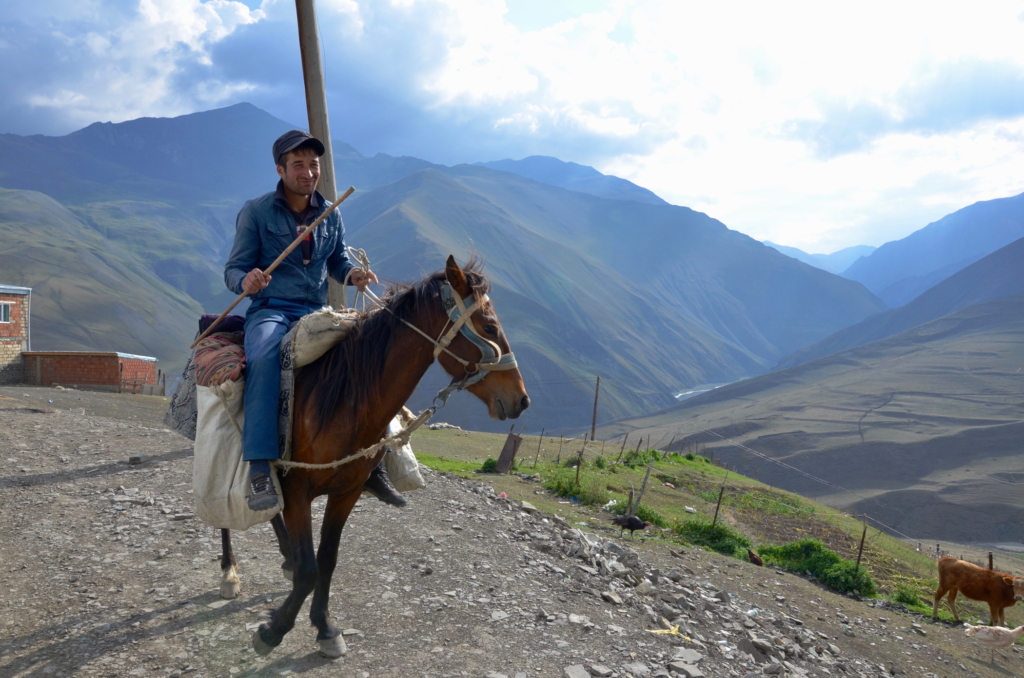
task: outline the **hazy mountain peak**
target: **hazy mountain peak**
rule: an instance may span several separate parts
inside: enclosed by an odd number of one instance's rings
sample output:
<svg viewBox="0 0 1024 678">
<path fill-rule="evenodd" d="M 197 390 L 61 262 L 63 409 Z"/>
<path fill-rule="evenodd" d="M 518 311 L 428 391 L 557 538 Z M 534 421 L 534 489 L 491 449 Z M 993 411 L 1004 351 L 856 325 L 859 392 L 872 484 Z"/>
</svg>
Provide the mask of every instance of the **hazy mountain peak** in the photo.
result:
<svg viewBox="0 0 1024 678">
<path fill-rule="evenodd" d="M 868 245 L 860 245 L 848 247 L 829 254 L 816 254 L 808 253 L 798 248 L 781 245 L 765 240 L 764 244 L 786 255 L 810 265 L 833 273 L 840 274 L 856 261 L 862 257 L 870 255 L 876 248 Z"/>
<path fill-rule="evenodd" d="M 548 156 L 530 156 L 520 160 L 507 159 L 495 161 L 475 163 L 476 165 L 516 174 L 540 182 L 604 198 L 633 201 L 651 204 L 669 204 L 651 191 L 622 178 L 603 174 L 594 168 Z"/>
</svg>

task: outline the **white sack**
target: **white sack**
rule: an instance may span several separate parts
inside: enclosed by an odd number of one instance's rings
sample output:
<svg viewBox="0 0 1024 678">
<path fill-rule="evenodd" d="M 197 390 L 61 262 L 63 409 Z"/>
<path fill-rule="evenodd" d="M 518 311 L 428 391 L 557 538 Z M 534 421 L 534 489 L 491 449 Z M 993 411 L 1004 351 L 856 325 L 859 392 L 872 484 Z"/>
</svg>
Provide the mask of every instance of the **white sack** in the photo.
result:
<svg viewBox="0 0 1024 678">
<path fill-rule="evenodd" d="M 193 463 L 193 486 L 196 515 L 211 527 L 244 530 L 252 526 L 269 521 L 283 508 L 282 491 L 272 466 L 271 476 L 278 495 L 278 506 L 259 512 L 251 511 L 246 503 L 250 480 L 249 463 L 242 460 L 242 443 L 244 379 L 212 387 L 197 386 L 197 408 L 198 412 Z"/>
<path fill-rule="evenodd" d="M 292 342 L 293 363 L 296 368 L 312 363 L 347 335 L 355 325 L 358 315 L 354 309 L 335 311 L 328 306 L 301 318 L 294 328 L 294 338 Z"/>
<path fill-rule="evenodd" d="M 426 484 L 419 470 L 419 464 L 409 443 L 397 448 L 392 448 L 392 451 L 385 455 L 384 462 L 385 468 L 392 483 L 397 491 L 404 492 L 425 488 Z M 388 435 L 395 435 L 403 429 L 403 421 L 400 413 L 388 424 Z"/>
</svg>

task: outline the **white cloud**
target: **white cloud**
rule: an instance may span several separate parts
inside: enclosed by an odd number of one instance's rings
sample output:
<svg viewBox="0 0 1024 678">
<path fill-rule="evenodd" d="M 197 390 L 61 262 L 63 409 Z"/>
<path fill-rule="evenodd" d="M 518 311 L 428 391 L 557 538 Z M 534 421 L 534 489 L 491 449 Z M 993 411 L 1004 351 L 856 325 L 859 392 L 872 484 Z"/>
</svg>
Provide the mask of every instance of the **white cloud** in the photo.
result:
<svg viewBox="0 0 1024 678">
<path fill-rule="evenodd" d="M 630 0 L 561 4 L 495 0 L 319 0 L 335 135 L 364 150 L 414 154 L 446 163 L 542 153 L 590 164 L 650 188 L 669 200 L 702 210 L 755 237 L 820 251 L 900 237 L 954 208 L 1023 191 L 1024 98 L 1013 84 L 1024 77 L 1024 29 L 1018 1 L 996 0 L 968 5 L 870 0 L 854 6 L 831 3 L 686 3 L 675 0 Z M 51 67 L 68 75 L 5 88 L 35 110 L 62 111 L 72 123 L 180 113 L 246 98 L 289 120 L 302 120 L 292 2 L 265 0 L 258 10 L 230 0 L 83 0 L 44 9 L 45 3 L 11 0 L 5 14 L 39 27 L 64 50 Z M 0 30 L 0 60 L 18 48 L 16 37 Z"/>
</svg>

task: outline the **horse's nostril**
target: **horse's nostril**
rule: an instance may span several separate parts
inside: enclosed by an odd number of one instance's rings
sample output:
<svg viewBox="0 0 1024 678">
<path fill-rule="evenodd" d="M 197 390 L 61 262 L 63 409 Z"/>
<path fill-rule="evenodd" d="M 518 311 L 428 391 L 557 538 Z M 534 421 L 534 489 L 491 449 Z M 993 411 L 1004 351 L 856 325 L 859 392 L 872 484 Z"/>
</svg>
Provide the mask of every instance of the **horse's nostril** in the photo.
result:
<svg viewBox="0 0 1024 678">
<path fill-rule="evenodd" d="M 526 410 L 530 405 L 530 399 L 528 395 L 524 395 L 520 402 L 521 410 Z"/>
</svg>

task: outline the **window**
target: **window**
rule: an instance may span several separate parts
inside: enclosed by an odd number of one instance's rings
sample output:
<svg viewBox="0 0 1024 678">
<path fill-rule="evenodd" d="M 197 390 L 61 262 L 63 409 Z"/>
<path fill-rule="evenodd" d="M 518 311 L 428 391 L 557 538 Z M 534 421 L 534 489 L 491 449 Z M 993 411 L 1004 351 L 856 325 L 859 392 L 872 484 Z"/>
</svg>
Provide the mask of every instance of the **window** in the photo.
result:
<svg viewBox="0 0 1024 678">
<path fill-rule="evenodd" d="M 11 303 L 0 303 L 0 323 L 10 323 L 10 311 Z"/>
</svg>

